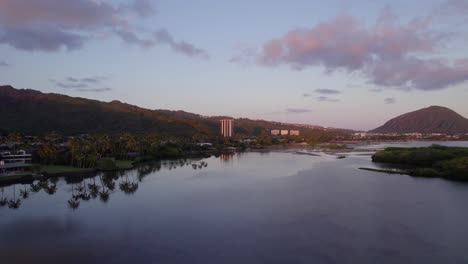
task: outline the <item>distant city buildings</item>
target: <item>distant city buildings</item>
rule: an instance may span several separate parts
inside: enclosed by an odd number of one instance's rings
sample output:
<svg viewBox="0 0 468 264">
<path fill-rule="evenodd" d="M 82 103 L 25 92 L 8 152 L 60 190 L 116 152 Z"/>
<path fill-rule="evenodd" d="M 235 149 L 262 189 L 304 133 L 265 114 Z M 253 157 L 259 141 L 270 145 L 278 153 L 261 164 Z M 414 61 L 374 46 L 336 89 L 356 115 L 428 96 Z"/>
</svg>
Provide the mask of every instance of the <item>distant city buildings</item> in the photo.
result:
<svg viewBox="0 0 468 264">
<path fill-rule="evenodd" d="M 271 135 L 276 136 L 280 135 L 280 130 L 271 130 Z"/>
<path fill-rule="evenodd" d="M 233 120 L 231 119 L 223 119 L 220 121 L 221 131 L 221 135 L 224 137 L 232 137 L 233 135 Z"/>
<path fill-rule="evenodd" d="M 275 129 L 271 130 L 271 135 L 274 136 L 288 136 L 286 135 L 294 136 L 298 136 L 300 135 L 300 131 L 298 130 L 284 130 Z"/>
<path fill-rule="evenodd" d="M 290 131 L 289 135 L 292 136 L 299 136 L 300 135 L 300 131 L 298 130 L 290 130 Z"/>
</svg>

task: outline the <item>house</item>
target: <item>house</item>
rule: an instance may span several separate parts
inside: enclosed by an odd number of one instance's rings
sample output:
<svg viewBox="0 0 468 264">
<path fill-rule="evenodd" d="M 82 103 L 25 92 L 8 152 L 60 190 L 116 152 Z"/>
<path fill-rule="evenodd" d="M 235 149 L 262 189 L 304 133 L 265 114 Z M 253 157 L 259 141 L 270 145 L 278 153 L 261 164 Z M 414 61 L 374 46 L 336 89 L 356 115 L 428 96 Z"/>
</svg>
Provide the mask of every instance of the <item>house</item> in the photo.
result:
<svg viewBox="0 0 468 264">
<path fill-rule="evenodd" d="M 32 166 L 31 162 L 32 158 L 31 154 L 25 153 L 27 152 L 23 150 L 19 150 L 19 151 L 13 153 L 11 152 L 1 152 L 0 155 L 0 175 L 7 175 L 16 173 L 25 169 Z"/>
<path fill-rule="evenodd" d="M 280 135 L 280 130 L 274 129 L 276 130 L 271 130 L 271 134 L 272 136 L 276 136 Z"/>
<path fill-rule="evenodd" d="M 300 131 L 298 130 L 290 130 L 289 133 L 291 136 L 299 136 L 300 135 Z"/>
</svg>

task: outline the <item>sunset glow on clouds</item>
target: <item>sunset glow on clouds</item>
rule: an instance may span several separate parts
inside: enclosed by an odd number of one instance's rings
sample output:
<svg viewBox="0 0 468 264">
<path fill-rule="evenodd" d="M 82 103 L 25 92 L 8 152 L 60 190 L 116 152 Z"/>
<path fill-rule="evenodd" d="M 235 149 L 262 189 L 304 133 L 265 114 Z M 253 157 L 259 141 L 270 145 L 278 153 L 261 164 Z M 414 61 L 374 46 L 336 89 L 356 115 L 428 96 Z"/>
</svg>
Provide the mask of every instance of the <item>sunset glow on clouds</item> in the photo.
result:
<svg viewBox="0 0 468 264">
<path fill-rule="evenodd" d="M 438 49 L 448 37 L 445 33 L 431 31 L 429 19 L 415 19 L 405 24 L 400 24 L 390 10 L 384 9 L 374 26 L 367 27 L 354 17 L 348 16 L 339 16 L 328 22 L 324 22 L 310 29 L 300 29 L 291 31 L 282 37 L 271 40 L 264 44 L 261 54 L 257 57 L 260 65 L 273 66 L 284 64 L 290 65 L 293 69 L 301 70 L 307 67 L 322 66 L 327 73 L 342 69 L 348 72 L 360 71 L 370 83 L 384 87 L 427 90 L 442 89 L 468 80 L 468 60 L 464 58 L 458 59 L 451 62 L 446 58 L 437 56 Z M 423 58 L 429 55 L 436 55 L 436 58 Z"/>
<path fill-rule="evenodd" d="M 467 117 L 468 109 L 461 98 L 466 97 L 468 76 L 467 30 L 464 26 L 468 20 L 468 0 L 429 0 L 423 2 L 387 1 L 355 1 L 333 0 L 328 6 L 319 1 L 300 0 L 293 3 L 277 3 L 264 0 L 231 2 L 221 5 L 216 1 L 197 2 L 153 0 L 33 0 L 0 0 L 0 76 L 4 83 L 17 87 L 89 97 L 108 101 L 116 99 L 150 108 L 180 109 L 207 115 L 216 114 L 358 128 L 371 128 L 390 116 L 430 105 L 442 105 L 451 107 Z M 345 113 L 353 117 L 370 116 L 362 123 L 350 123 L 351 118 L 340 113 Z M 90 81 L 93 76 L 107 76 L 94 82 Z"/>
</svg>

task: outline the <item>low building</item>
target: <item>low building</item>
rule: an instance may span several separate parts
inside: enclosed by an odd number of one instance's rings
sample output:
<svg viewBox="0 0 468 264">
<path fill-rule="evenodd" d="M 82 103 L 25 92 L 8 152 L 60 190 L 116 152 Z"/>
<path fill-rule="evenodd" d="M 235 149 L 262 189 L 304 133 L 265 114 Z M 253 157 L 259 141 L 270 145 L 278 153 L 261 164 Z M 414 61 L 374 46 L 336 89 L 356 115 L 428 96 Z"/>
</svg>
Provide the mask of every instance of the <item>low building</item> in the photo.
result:
<svg viewBox="0 0 468 264">
<path fill-rule="evenodd" d="M 287 135 L 289 134 L 289 130 L 281 130 L 281 134 L 282 136 Z"/>
<path fill-rule="evenodd" d="M 298 130 L 290 130 L 289 133 L 290 136 L 299 136 L 300 135 L 300 131 Z"/>
<path fill-rule="evenodd" d="M 24 169 L 32 166 L 31 162 L 32 158 L 31 159 L 31 154 L 26 153 L 26 151 L 22 150 L 18 151 L 14 153 L 10 152 L 4 152 L 0 153 L 0 175 L 4 175 L 13 174 L 19 171 L 23 171 Z"/>
<path fill-rule="evenodd" d="M 271 130 L 271 134 L 272 136 L 276 136 L 280 135 L 280 130 Z"/>
<path fill-rule="evenodd" d="M 196 143 L 197 146 L 202 147 L 213 147 L 213 144 L 211 143 Z"/>
</svg>

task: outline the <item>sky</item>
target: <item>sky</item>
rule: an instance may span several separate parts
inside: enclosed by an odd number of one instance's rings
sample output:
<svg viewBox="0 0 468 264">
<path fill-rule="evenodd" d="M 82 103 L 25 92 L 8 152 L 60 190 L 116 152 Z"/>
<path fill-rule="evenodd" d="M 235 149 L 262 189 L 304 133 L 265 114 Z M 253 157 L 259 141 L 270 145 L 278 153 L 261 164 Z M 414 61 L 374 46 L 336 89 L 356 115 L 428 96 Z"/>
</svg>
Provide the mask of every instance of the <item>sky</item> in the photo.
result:
<svg viewBox="0 0 468 264">
<path fill-rule="evenodd" d="M 276 0 L 246 0 L 228 1 L 206 0 L 191 1 L 175 0 L 0 0 L 0 84 L 105 101 L 117 100 L 151 109 L 183 110 L 204 115 L 222 115 L 364 130 L 375 128 L 391 118 L 404 113 L 433 105 L 448 107 L 468 118 L 468 48 L 468 26 L 468 0 L 383 1 L 379 0 L 335 0 L 323 1 L 301 0 L 284 1 Z"/>
</svg>

